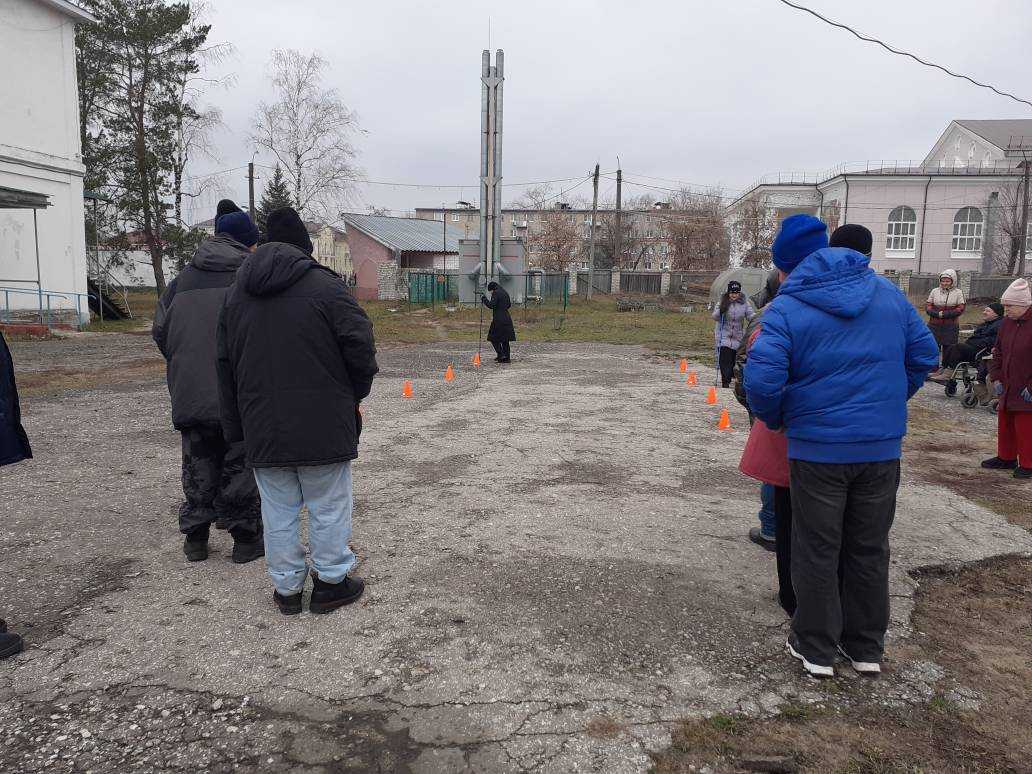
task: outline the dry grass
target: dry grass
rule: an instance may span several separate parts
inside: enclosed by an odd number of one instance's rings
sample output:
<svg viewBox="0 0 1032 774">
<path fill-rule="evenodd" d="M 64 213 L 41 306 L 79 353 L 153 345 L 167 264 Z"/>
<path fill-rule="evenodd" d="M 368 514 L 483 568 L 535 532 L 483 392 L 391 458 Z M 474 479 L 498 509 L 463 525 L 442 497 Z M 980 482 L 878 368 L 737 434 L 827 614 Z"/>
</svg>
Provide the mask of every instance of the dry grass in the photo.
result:
<svg viewBox="0 0 1032 774">
<path fill-rule="evenodd" d="M 126 384 L 150 381 L 164 376 L 165 364 L 161 358 L 139 358 L 120 365 L 114 369 L 79 369 L 57 368 L 19 374 L 18 379 L 19 393 L 24 397 L 52 396 L 71 390 L 87 390 Z"/>
</svg>

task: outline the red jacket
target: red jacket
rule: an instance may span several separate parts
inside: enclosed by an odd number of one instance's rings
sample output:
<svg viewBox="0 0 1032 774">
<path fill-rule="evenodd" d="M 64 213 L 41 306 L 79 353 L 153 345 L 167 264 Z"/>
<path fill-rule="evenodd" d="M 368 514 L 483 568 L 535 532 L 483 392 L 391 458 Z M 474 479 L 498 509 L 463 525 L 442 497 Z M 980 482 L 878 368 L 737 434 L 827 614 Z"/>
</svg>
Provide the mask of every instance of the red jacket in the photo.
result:
<svg viewBox="0 0 1032 774">
<path fill-rule="evenodd" d="M 1032 393 L 1032 307 L 1018 320 L 1005 318 L 1000 328 L 994 349 L 990 375 L 991 380 L 1004 384 L 1004 392 L 1000 399 L 1000 405 L 1009 412 L 1032 412 L 1032 403 L 1021 397 L 1021 391 L 1027 388 Z"/>
</svg>

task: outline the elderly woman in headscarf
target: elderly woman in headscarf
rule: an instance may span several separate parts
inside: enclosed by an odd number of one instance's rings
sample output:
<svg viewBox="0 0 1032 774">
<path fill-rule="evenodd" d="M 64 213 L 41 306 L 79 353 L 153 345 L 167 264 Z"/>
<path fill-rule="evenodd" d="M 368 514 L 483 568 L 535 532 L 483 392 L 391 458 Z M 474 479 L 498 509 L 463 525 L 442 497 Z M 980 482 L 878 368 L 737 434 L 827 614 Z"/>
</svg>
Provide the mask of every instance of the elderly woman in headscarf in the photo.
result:
<svg viewBox="0 0 1032 774">
<path fill-rule="evenodd" d="M 482 297 L 482 303 L 492 310 L 492 321 L 487 338 L 492 344 L 497 354 L 496 363 L 511 363 L 510 343 L 516 339 L 513 321 L 509 311 L 512 303 L 508 294 L 497 282 L 492 281 L 487 286 L 487 290 L 492 294 L 490 300 L 486 295 Z"/>
</svg>

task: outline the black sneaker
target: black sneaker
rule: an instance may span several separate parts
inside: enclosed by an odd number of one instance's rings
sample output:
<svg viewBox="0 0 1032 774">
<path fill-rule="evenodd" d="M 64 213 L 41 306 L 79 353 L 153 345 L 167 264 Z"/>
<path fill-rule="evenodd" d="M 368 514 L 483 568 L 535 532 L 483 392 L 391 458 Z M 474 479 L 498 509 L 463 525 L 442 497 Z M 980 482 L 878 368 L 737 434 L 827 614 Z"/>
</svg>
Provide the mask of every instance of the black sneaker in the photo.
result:
<svg viewBox="0 0 1032 774">
<path fill-rule="evenodd" d="M 24 649 L 23 639 L 20 635 L 4 631 L 0 636 L 0 660 L 5 659 L 18 653 Z"/>
<path fill-rule="evenodd" d="M 1028 479 L 1032 478 L 1032 468 L 1021 467 L 1019 466 L 1014 469 L 1013 478 L 1024 479 Z"/>
<path fill-rule="evenodd" d="M 265 552 L 263 539 L 260 538 L 251 542 L 239 541 L 235 541 L 232 552 L 232 562 L 240 564 L 247 563 L 264 556 Z"/>
<path fill-rule="evenodd" d="M 340 583 L 332 584 L 323 581 L 317 576 L 313 576 L 313 590 L 310 605 L 310 611 L 315 614 L 327 613 L 342 606 L 353 603 L 362 596 L 365 584 L 361 578 L 346 576 Z"/>
<path fill-rule="evenodd" d="M 205 561 L 208 557 L 208 540 L 206 535 L 204 538 L 199 538 L 195 539 L 187 536 L 183 546 L 183 551 L 186 557 L 187 561 L 192 562 Z"/>
<path fill-rule="evenodd" d="M 1018 467 L 1017 460 L 1004 460 L 997 456 L 981 462 L 981 467 L 986 469 L 1003 470 L 1013 470 Z"/>
<path fill-rule="evenodd" d="M 750 540 L 767 550 L 773 552 L 776 550 L 776 543 L 774 538 L 764 535 L 761 528 L 757 527 L 753 527 L 749 531 L 748 535 Z"/>
<path fill-rule="evenodd" d="M 282 614 L 288 616 L 301 614 L 302 610 L 302 593 L 298 593 L 284 597 L 278 591 L 274 591 L 273 600 Z"/>
</svg>

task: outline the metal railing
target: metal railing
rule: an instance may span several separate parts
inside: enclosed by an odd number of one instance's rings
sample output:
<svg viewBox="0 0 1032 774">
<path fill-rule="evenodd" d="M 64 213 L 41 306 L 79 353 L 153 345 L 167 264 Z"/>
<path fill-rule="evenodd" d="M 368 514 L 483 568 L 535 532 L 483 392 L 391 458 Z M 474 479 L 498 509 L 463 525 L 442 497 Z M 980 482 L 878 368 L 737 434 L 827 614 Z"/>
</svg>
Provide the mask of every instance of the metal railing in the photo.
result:
<svg viewBox="0 0 1032 774">
<path fill-rule="evenodd" d="M 88 278 L 96 284 L 99 291 L 98 305 L 100 321 L 104 321 L 103 306 L 105 298 L 113 292 L 114 296 L 124 306 L 124 310 L 129 319 L 134 319 L 128 298 L 129 294 L 128 288 L 111 274 L 107 266 L 102 266 L 97 255 L 87 255 Z"/>
<path fill-rule="evenodd" d="M 39 319 L 40 324 L 49 327 L 54 324 L 55 315 L 66 314 L 72 311 L 71 306 L 55 309 L 51 300 L 57 298 L 72 302 L 74 298 L 76 319 L 76 326 L 82 323 L 82 305 L 84 297 L 88 306 L 88 294 L 69 292 L 58 292 L 39 289 L 33 289 L 6 287 L 0 287 L 0 297 L 3 303 L 0 307 L 0 322 L 19 322 L 24 320 L 21 316 L 34 311 L 31 306 L 14 308 L 11 305 L 11 295 L 25 295 L 37 297 L 37 307 L 34 313 Z"/>
</svg>

